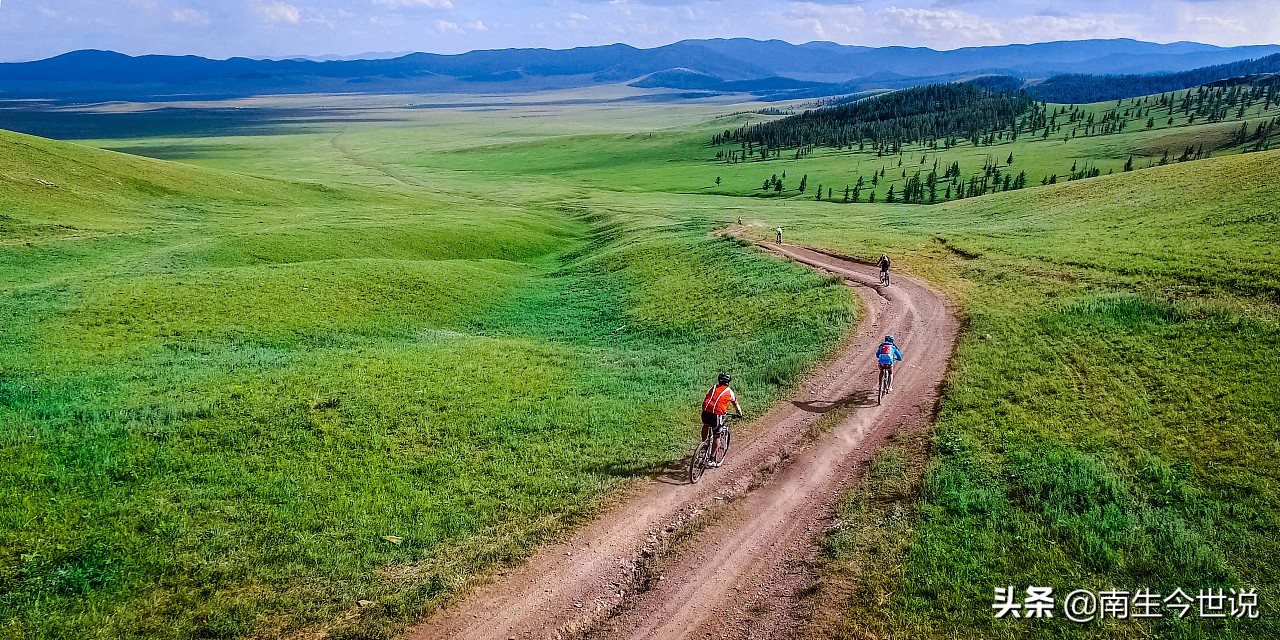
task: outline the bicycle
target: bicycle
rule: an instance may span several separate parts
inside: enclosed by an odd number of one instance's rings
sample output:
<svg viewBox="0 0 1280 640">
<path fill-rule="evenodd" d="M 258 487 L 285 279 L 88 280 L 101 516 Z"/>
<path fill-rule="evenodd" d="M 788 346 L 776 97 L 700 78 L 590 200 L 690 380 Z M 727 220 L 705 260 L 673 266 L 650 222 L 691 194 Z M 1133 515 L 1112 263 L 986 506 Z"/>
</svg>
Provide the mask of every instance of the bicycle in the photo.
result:
<svg viewBox="0 0 1280 640">
<path fill-rule="evenodd" d="M 886 270 L 882 270 L 880 276 L 880 285 L 888 287 L 890 283 L 889 278 L 889 272 Z"/>
<path fill-rule="evenodd" d="M 880 368 L 877 401 L 877 405 L 881 404 L 883 396 L 888 393 L 890 384 L 890 377 L 891 369 Z"/>
<path fill-rule="evenodd" d="M 721 443 L 718 456 L 712 456 L 710 451 L 716 435 L 716 429 L 709 430 L 707 437 L 701 441 L 694 451 L 689 465 L 689 479 L 691 484 L 698 482 L 707 468 L 709 463 L 713 459 L 717 459 L 722 463 L 727 455 L 731 438 L 731 434 L 728 424 L 731 420 L 739 420 L 743 416 L 734 414 L 726 414 L 724 424 L 720 427 Z"/>
</svg>

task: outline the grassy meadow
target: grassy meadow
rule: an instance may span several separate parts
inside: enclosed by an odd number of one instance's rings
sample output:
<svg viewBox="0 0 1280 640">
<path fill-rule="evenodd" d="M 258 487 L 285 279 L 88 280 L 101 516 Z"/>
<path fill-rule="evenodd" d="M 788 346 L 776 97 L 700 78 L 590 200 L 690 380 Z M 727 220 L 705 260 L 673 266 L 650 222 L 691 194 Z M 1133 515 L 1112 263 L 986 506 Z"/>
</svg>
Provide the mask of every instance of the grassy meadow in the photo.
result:
<svg viewBox="0 0 1280 640">
<path fill-rule="evenodd" d="M 935 431 L 930 438 L 907 437 L 878 458 L 869 482 L 845 500 L 841 530 L 829 539 L 817 609 L 845 609 L 810 629 L 816 637 L 1074 637 L 1263 638 L 1276 636 L 1280 470 L 1280 400 L 1275 392 L 1280 371 L 1280 256 L 1277 252 L 1280 154 L 1269 152 L 1222 158 L 927 207 L 884 205 L 853 222 L 840 215 L 803 215 L 783 220 L 795 240 L 869 257 L 887 249 L 902 268 L 930 278 L 960 301 L 967 325 L 954 360 Z M 1082 625 L 1064 621 L 994 620 L 990 608 L 994 586 L 1052 586 L 1060 596 L 1075 588 L 1186 591 L 1212 587 L 1258 589 L 1261 620 L 1112 621 Z"/>
<path fill-rule="evenodd" d="M 328 628 L 364 599 L 377 604 L 332 630 L 332 637 L 381 636 L 463 586 L 476 571 L 511 559 L 588 514 L 629 478 L 660 472 L 691 445 L 702 386 L 720 369 L 737 373 L 748 409 L 761 410 L 834 345 L 852 319 L 851 294 L 839 283 L 709 235 L 714 223 L 700 215 L 678 219 L 578 207 L 554 189 L 513 202 L 397 184 L 301 182 L 165 163 L 2 133 L 0 283 L 4 324 L 0 386 L 0 636 L 20 638 L 91 637 L 271 637 L 304 628 Z"/>
<path fill-rule="evenodd" d="M 476 571 L 509 561 L 590 514 L 630 478 L 659 472 L 692 444 L 696 403 L 714 371 L 732 370 L 748 411 L 760 411 L 833 347 L 855 319 L 851 294 L 839 283 L 711 234 L 740 217 L 763 238 L 779 224 L 789 240 L 870 258 L 889 251 L 899 269 L 929 279 L 951 297 L 966 322 L 934 433 L 905 436 L 879 456 L 867 482 L 846 498 L 821 566 L 812 637 L 1276 637 L 1280 426 L 1280 281 L 1278 152 L 1240 154 L 1220 137 L 1239 123 L 1179 123 L 1107 135 L 905 151 L 899 160 L 850 150 L 735 164 L 716 162 L 710 134 L 762 117 L 756 105 L 630 105 L 531 105 L 497 109 L 379 109 L 368 117 L 298 122 L 270 134 L 90 140 L 91 145 L 179 162 L 175 164 L 0 132 L 0 493 L 0 637 L 276 637 L 324 629 L 337 638 L 385 637 L 467 586 Z M 1102 623 L 992 620 L 993 587 L 1010 584 L 1081 588 L 1257 587 L 1262 620 Z M 889 184 L 935 160 L 971 174 L 990 158 L 1029 176 L 1029 188 L 930 206 L 814 201 L 818 183 L 835 190 L 884 165 Z M 1215 158 L 1149 168 L 1176 142 L 1207 140 Z M 1090 161 L 1104 176 L 1041 187 L 1039 178 Z M 760 182 L 785 171 L 786 191 L 764 194 Z"/>
</svg>

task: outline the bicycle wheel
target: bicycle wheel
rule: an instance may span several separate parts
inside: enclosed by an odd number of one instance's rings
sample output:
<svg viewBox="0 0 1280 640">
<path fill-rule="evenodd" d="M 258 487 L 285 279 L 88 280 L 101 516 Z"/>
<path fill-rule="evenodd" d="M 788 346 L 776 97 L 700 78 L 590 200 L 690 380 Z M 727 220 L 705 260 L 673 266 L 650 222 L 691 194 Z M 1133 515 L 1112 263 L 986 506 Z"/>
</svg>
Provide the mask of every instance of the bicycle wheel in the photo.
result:
<svg viewBox="0 0 1280 640">
<path fill-rule="evenodd" d="M 694 452 L 690 462 L 689 473 L 690 483 L 696 483 L 701 477 L 706 468 L 707 457 L 709 453 L 710 443 L 710 438 L 701 442 Z"/>
<path fill-rule="evenodd" d="M 725 428 L 722 434 L 721 445 L 717 454 L 713 458 L 719 462 L 723 463 L 728 454 L 731 438 L 731 433 L 729 429 Z"/>
<path fill-rule="evenodd" d="M 881 404 L 883 396 L 884 396 L 887 390 L 888 382 L 888 373 L 882 369 L 879 374 L 877 405 Z"/>
</svg>

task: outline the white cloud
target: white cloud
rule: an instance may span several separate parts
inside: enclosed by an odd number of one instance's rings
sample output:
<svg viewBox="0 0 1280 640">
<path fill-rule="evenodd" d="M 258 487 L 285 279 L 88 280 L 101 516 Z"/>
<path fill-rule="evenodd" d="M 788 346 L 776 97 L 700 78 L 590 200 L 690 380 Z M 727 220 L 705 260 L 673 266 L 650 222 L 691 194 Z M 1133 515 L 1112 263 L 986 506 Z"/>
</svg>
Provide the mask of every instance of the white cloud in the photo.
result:
<svg viewBox="0 0 1280 640">
<path fill-rule="evenodd" d="M 464 26 L 469 30 L 473 32 L 484 32 L 489 30 L 482 20 L 475 20 L 475 21 L 464 23 Z"/>
<path fill-rule="evenodd" d="M 1090 15 L 1082 14 L 1073 16 L 1045 15 L 1033 15 L 1014 18 L 1008 21 L 1008 32 L 1014 36 L 1010 41 L 1026 43 L 1059 40 L 1130 37 L 1137 30 L 1133 24 L 1126 24 L 1126 15 Z"/>
<path fill-rule="evenodd" d="M 829 5 L 812 2 L 799 2 L 791 4 L 790 9 L 777 17 L 783 22 L 815 37 L 825 40 L 848 41 L 861 32 L 866 24 L 866 11 L 860 6 Z"/>
<path fill-rule="evenodd" d="M 271 2 L 257 5 L 254 10 L 268 23 L 296 24 L 301 21 L 301 14 L 298 8 L 290 4 L 282 2 Z"/>
<path fill-rule="evenodd" d="M 414 6 L 425 7 L 435 9 L 452 9 L 453 5 L 451 0 L 373 0 L 374 4 L 386 6 L 398 7 L 399 6 L 410 7 Z"/>
<path fill-rule="evenodd" d="M 459 33 L 463 31 L 456 23 L 440 19 L 435 20 L 435 30 L 439 33 L 443 34 L 452 33 Z"/>
<path fill-rule="evenodd" d="M 209 16 L 206 12 L 194 9 L 187 8 L 175 9 L 171 14 L 171 20 L 175 22 L 197 25 L 207 25 L 210 21 Z"/>
<path fill-rule="evenodd" d="M 890 6 L 876 13 L 880 29 L 913 36 L 932 45 L 948 47 L 995 44 L 999 44 L 1002 38 L 1000 29 L 996 25 L 970 13 L 951 9 L 925 9 Z"/>
<path fill-rule="evenodd" d="M 1198 26 L 1203 26 L 1212 28 L 1216 30 L 1224 30 L 1245 33 L 1249 30 L 1241 19 L 1227 18 L 1220 16 L 1195 16 L 1188 19 L 1191 24 Z"/>
</svg>

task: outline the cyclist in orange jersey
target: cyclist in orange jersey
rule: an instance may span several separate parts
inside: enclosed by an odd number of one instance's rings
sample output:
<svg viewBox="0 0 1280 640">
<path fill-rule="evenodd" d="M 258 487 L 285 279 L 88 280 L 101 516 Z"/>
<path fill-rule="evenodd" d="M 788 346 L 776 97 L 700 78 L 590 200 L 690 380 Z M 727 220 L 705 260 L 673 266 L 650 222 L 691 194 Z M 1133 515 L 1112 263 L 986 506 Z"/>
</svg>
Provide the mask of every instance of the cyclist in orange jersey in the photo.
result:
<svg viewBox="0 0 1280 640">
<path fill-rule="evenodd" d="M 732 378 L 728 373 L 720 373 L 716 383 L 708 392 L 702 405 L 702 439 L 706 439 L 710 433 L 714 433 L 715 437 L 709 454 L 712 458 L 707 465 L 714 467 L 719 466 L 720 461 L 713 458 L 719 449 L 728 406 L 732 403 L 738 416 L 742 416 L 742 410 L 735 393 L 729 386 Z"/>
</svg>

